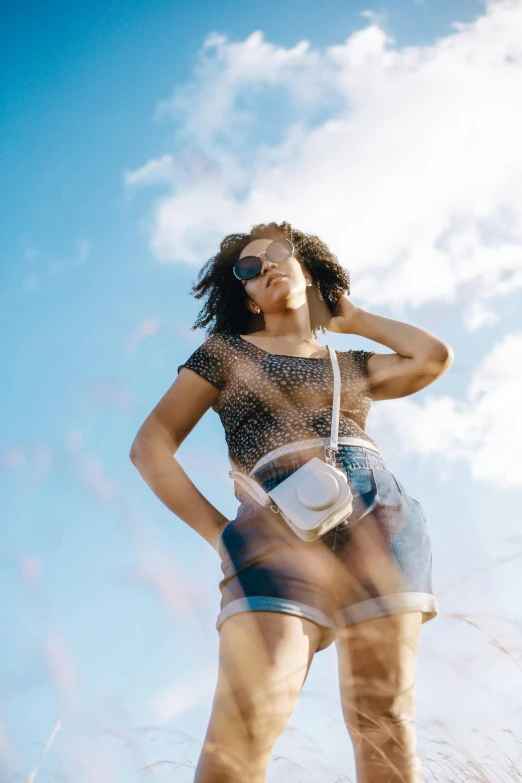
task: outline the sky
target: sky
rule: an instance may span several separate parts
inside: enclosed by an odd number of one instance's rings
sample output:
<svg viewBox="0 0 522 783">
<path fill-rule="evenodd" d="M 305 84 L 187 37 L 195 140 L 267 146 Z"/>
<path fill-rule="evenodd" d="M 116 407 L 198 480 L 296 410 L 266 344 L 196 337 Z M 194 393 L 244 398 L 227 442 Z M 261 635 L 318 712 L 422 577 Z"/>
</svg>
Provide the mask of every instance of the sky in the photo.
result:
<svg viewBox="0 0 522 783">
<path fill-rule="evenodd" d="M 0 480 L 4 497 L 0 542 L 1 566 L 0 779 L 128 783 L 147 779 L 191 781 L 208 720 L 217 669 L 220 562 L 216 552 L 155 498 L 127 456 L 136 432 L 205 335 L 191 328 L 202 305 L 189 292 L 199 270 L 227 233 L 248 231 L 254 223 L 284 220 L 324 240 L 350 272 L 353 302 L 373 313 L 419 325 L 452 345 L 456 359 L 442 379 L 413 396 L 373 404 L 366 427 L 390 466 L 426 512 L 433 553 L 433 582 L 441 614 L 421 630 L 416 692 L 417 725 L 422 758 L 430 780 L 451 781 L 482 765 L 494 783 L 514 779 L 511 766 L 522 762 L 521 500 L 522 286 L 522 2 L 511 0 L 398 0 L 385 2 L 195 2 L 28 3 L 22 1 L 4 10 L 1 36 L 3 241 L 0 288 L 4 415 L 0 444 Z M 355 771 L 338 699 L 334 645 L 316 655 L 295 711 L 274 749 L 268 781 L 349 780 Z M 236 513 L 224 435 L 217 413 L 209 410 L 175 455 L 202 493 L 230 520 Z M 327 343 L 339 349 L 387 350 L 360 336 L 329 334 Z"/>
</svg>

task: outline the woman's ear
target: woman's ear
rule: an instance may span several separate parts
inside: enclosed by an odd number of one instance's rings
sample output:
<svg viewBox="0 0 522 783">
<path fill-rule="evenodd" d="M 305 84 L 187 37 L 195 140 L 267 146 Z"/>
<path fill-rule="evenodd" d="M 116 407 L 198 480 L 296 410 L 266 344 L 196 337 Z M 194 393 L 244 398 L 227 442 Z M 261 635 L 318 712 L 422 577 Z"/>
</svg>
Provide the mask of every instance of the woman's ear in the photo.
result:
<svg viewBox="0 0 522 783">
<path fill-rule="evenodd" d="M 307 266 L 304 262 L 299 259 L 298 259 L 307 286 L 312 286 L 313 284 L 313 280 L 311 276 L 310 272 Z"/>
<path fill-rule="evenodd" d="M 250 298 L 246 298 L 248 299 L 245 299 L 245 305 L 248 310 L 252 313 L 254 314 L 258 314 L 260 313 L 260 309 L 257 304 L 255 304 Z"/>
</svg>

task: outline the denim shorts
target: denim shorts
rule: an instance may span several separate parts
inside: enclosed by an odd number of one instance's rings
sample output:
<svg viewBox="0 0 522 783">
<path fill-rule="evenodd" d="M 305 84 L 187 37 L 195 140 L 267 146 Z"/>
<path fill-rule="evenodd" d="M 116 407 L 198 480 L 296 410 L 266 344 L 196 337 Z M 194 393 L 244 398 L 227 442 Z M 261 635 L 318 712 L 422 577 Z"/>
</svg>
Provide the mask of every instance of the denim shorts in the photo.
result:
<svg viewBox="0 0 522 783">
<path fill-rule="evenodd" d="M 439 611 L 432 589 L 432 554 L 425 513 L 419 501 L 410 496 L 401 482 L 390 470 L 380 452 L 363 446 L 340 445 L 336 455 L 336 466 L 345 472 L 354 497 L 355 524 L 341 523 L 313 542 L 302 541 L 273 509 L 262 506 L 249 496 L 244 496 L 235 517 L 223 529 L 219 543 L 223 578 L 220 582 L 221 603 L 216 625 L 218 632 L 226 619 L 235 614 L 247 611 L 267 611 L 287 613 L 311 620 L 321 627 L 323 634 L 318 650 L 326 649 L 335 639 L 339 628 L 372 618 L 404 612 L 421 611 L 423 623 L 435 617 Z M 314 456 L 325 458 L 324 445 L 280 456 L 264 465 L 252 475 L 269 491 Z"/>
</svg>

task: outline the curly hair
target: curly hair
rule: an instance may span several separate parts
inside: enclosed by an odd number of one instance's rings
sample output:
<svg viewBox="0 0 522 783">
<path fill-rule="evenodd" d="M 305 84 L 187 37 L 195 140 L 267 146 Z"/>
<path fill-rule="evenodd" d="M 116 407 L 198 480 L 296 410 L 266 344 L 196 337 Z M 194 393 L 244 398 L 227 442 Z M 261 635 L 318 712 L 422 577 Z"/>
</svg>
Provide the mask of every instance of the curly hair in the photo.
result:
<svg viewBox="0 0 522 783">
<path fill-rule="evenodd" d="M 228 332 L 243 334 L 263 328 L 263 314 L 254 315 L 243 305 L 248 296 L 240 280 L 231 271 L 241 252 L 253 239 L 286 237 L 293 243 L 296 257 L 308 270 L 314 282 L 318 298 L 328 306 L 332 305 L 338 297 L 344 293 L 350 294 L 350 279 L 348 271 L 340 265 L 337 258 L 317 236 L 301 232 L 285 221 L 280 224 L 274 223 L 254 225 L 249 234 L 229 234 L 221 241 L 219 252 L 208 260 L 200 270 L 197 280 L 192 286 L 191 291 L 197 300 L 206 295 L 207 300 L 191 329 L 204 328 L 209 324 L 207 336 Z M 319 329 L 325 333 L 324 310 L 309 296 L 311 326 L 315 338 Z M 314 289 L 307 287 L 307 294 Z"/>
</svg>

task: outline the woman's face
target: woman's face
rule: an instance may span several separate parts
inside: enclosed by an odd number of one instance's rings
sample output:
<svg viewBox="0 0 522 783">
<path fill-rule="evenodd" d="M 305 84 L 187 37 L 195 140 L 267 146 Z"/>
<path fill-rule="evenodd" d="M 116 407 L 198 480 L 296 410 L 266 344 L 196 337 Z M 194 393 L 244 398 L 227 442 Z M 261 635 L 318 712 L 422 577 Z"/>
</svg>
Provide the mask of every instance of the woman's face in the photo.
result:
<svg viewBox="0 0 522 783">
<path fill-rule="evenodd" d="M 282 262 L 278 263 L 269 260 L 265 254 L 266 248 L 275 240 L 268 238 L 262 238 L 251 241 L 241 252 L 240 258 L 251 255 L 258 255 L 263 264 L 259 275 L 251 280 L 242 281 L 245 290 L 253 304 L 247 305 L 254 313 L 258 306 L 263 313 L 269 313 L 278 312 L 289 306 L 289 302 L 295 302 L 302 305 L 302 297 L 306 295 L 307 281 L 312 282 L 309 273 L 305 273 L 300 263 L 294 255 Z M 279 275 L 282 277 L 275 277 L 273 281 L 269 280 L 275 275 Z"/>
</svg>

